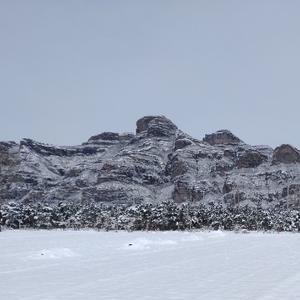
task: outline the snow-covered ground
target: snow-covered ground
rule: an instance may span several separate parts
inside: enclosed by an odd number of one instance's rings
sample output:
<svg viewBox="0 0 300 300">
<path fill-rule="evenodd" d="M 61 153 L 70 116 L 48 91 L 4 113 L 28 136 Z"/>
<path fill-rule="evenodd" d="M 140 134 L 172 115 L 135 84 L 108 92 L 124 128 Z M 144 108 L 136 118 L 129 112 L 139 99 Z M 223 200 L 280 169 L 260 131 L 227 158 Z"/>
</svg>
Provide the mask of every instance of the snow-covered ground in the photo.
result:
<svg viewBox="0 0 300 300">
<path fill-rule="evenodd" d="M 132 300 L 205 299 L 210 300 L 259 299 L 263 300 L 272 299 L 288 300 L 300 299 L 300 235 L 284 233 L 278 234 L 266 234 L 260 233 L 240 234 L 225 232 L 108 232 L 82 231 L 5 231 L 0 233 L 0 299 L 11 300 L 67 300 L 71 299 L 98 300 Z"/>
</svg>

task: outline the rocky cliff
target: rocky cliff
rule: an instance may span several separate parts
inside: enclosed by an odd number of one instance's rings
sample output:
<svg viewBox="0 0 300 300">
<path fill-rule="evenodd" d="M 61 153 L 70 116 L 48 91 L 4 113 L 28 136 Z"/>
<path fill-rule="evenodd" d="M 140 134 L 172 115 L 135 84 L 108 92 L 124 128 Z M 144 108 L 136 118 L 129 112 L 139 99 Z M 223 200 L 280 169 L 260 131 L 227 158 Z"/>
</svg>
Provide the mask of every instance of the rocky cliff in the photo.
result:
<svg viewBox="0 0 300 300">
<path fill-rule="evenodd" d="M 243 204 L 255 205 L 259 203 L 265 206 L 271 206 L 279 203 L 298 207 L 300 203 L 300 151 L 289 145 L 281 145 L 274 150 L 267 146 L 252 146 L 245 143 L 228 130 L 222 130 L 206 135 L 201 141 L 193 138 L 181 131 L 170 120 L 163 116 L 146 116 L 137 121 L 136 134 L 122 134 L 106 132 L 93 136 L 82 145 L 69 147 L 60 147 L 44 144 L 25 138 L 18 144 L 14 142 L 0 142 L 0 202 L 13 201 L 27 202 L 40 201 L 50 202 L 67 201 L 94 201 L 118 204 L 131 204 L 143 202 L 157 202 L 165 200 L 172 200 L 178 203 L 185 202 L 221 202 L 225 204 L 245 205 Z"/>
</svg>

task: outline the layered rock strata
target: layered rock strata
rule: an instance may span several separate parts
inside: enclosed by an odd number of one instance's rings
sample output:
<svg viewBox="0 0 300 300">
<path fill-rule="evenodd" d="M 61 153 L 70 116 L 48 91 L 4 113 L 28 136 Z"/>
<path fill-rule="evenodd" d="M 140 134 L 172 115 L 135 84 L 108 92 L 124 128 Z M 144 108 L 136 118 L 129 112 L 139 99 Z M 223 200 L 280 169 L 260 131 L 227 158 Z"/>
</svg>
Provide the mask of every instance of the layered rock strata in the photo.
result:
<svg viewBox="0 0 300 300">
<path fill-rule="evenodd" d="M 123 134 L 106 132 L 95 135 L 79 146 L 61 147 L 44 144 L 28 139 L 23 139 L 19 144 L 14 142 L 0 142 L 0 202 L 15 201 L 29 202 L 40 201 L 56 203 L 60 201 L 94 201 L 118 204 L 132 204 L 144 202 L 155 202 L 170 200 L 178 203 L 187 202 L 219 202 L 236 205 L 257 205 L 270 206 L 283 203 L 297 207 L 300 203 L 300 151 L 289 145 L 281 145 L 274 150 L 267 146 L 252 146 L 245 143 L 228 130 L 222 130 L 206 135 L 201 141 L 193 138 L 181 131 L 177 126 L 164 116 L 146 116 L 137 121 L 136 133 Z"/>
</svg>

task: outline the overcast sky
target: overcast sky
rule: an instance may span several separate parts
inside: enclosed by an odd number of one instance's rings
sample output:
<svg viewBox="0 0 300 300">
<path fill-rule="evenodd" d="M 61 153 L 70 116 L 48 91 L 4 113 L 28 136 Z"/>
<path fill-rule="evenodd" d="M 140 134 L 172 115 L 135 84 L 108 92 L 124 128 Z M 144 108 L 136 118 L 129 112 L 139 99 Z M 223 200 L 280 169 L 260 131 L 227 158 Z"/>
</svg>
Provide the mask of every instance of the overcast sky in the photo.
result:
<svg viewBox="0 0 300 300">
<path fill-rule="evenodd" d="M 290 143 L 300 148 L 300 16 L 300 1 L 276 1 L 184 0 L 145 0 L 127 1 L 59 0 L 37 1 L 27 0 L 0 0 L 0 140 L 19 140 L 26 137 L 49 143 L 65 145 L 81 144 L 92 135 L 105 131 L 129 132 L 135 131 L 135 121 L 143 115 L 164 114 L 184 131 L 197 138 L 220 129 L 229 129 L 249 144 L 267 144 L 274 146 L 283 143 Z"/>
</svg>

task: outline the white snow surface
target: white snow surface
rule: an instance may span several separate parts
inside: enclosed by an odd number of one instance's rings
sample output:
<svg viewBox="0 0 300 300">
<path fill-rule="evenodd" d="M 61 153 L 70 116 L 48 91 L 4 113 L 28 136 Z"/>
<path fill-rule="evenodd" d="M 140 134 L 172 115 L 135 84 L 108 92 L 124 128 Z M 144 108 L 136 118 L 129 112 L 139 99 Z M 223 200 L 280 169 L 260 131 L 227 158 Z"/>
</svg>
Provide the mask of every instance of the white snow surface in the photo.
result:
<svg viewBox="0 0 300 300">
<path fill-rule="evenodd" d="M 273 299 L 300 299 L 300 235 L 285 233 L 275 234 L 253 233 L 247 234 L 228 232 L 100 232 L 92 231 L 5 231 L 0 233 L 0 299 L 11 300 L 67 300 L 72 299 L 99 300 L 131 300 L 206 299 L 211 300 L 258 299 L 262 300 Z"/>
</svg>

